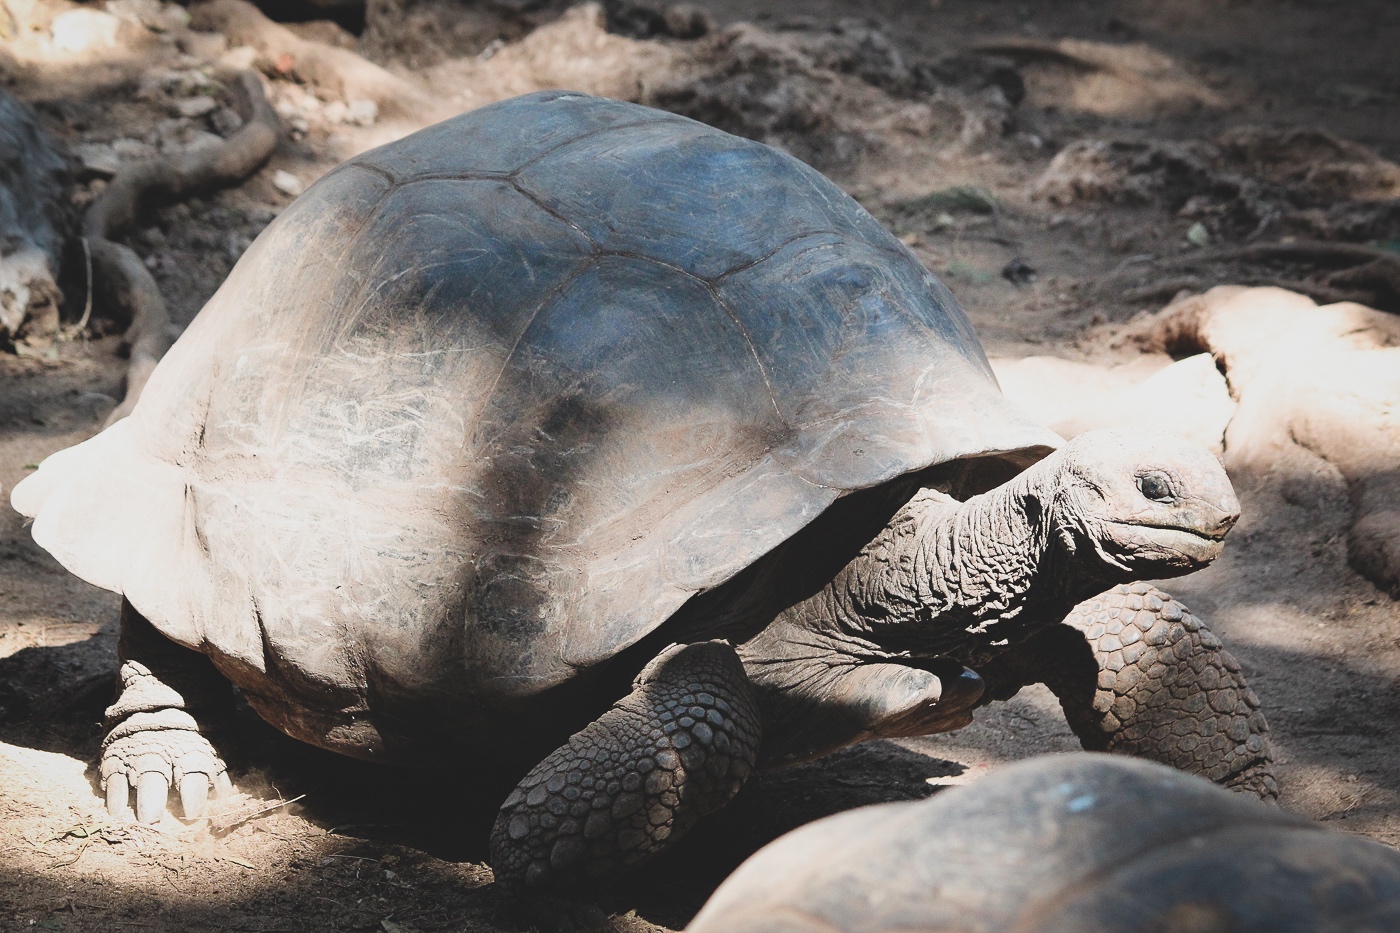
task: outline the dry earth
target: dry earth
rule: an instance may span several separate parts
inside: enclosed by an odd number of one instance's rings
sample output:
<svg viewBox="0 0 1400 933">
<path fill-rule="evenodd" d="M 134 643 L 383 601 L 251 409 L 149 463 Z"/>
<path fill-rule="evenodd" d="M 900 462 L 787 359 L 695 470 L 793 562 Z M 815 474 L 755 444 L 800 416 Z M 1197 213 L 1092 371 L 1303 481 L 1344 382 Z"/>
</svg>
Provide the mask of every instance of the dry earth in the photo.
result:
<svg viewBox="0 0 1400 933">
<path fill-rule="evenodd" d="M 290 133 L 269 164 L 242 187 L 158 210 L 128 239 L 156 276 L 179 324 L 190 320 L 255 234 L 306 184 L 348 155 L 442 115 L 516 92 L 560 84 L 668 106 L 781 145 L 814 162 L 894 227 L 965 302 L 1012 396 L 1065 432 L 1100 423 L 1134 423 L 1185 432 L 1219 446 L 1235 406 L 1214 366 L 1189 360 L 1175 369 L 1143 317 L 1176 295 L 1225 282 L 1291 284 L 1324 302 L 1348 297 L 1400 311 L 1400 294 L 1383 273 L 1343 276 L 1329 262 L 1244 248 L 1316 241 L 1400 248 L 1400 75 L 1394 67 L 1400 8 L 1383 0 L 1107 0 L 1021 4 L 995 0 L 702 2 L 717 26 L 701 39 L 680 39 L 698 20 L 650 18 L 620 4 L 570 12 L 518 3 L 476 4 L 449 16 L 434 2 L 383 2 L 360 39 L 327 22 L 274 33 L 236 16 L 198 13 L 190 34 L 178 8 L 137 0 L 108 3 L 118 22 L 63 20 L 61 14 L 103 12 L 102 4 L 8 0 L 0 17 L 0 75 L 89 164 L 75 198 L 89 200 L 101 186 L 102 161 L 198 143 L 197 133 L 228 133 L 221 92 L 206 71 L 218 59 L 260 66 Z M 472 794 L 471 775 L 382 772 L 294 745 L 244 714 L 230 725 L 226 745 L 240 794 L 206 826 L 113 824 L 103 816 L 92 776 L 114 669 L 116 598 L 74 580 L 34 545 L 14 513 L 0 515 L 0 930 L 524 930 L 491 886 L 482 843 L 496 801 Z M 1356 488 L 1341 462 L 1316 453 L 1237 473 L 1246 513 L 1217 566 L 1171 585 L 1240 657 L 1274 727 L 1283 807 L 1389 843 L 1400 838 L 1400 605 L 1347 564 Z M 726 872 L 766 840 L 818 816 L 864 803 L 923 796 L 1013 759 L 1077 747 L 1048 692 L 1030 689 L 957 734 L 859 747 L 814 764 L 755 778 L 732 806 L 670 855 L 612 894 L 615 931 L 679 929 Z M 47 358 L 0 357 L 0 482 L 7 490 L 45 455 L 95 433 L 121 393 L 120 338 L 95 336 L 59 344 Z M 180 103 L 206 95 L 209 113 L 183 117 Z M 330 54 L 355 48 L 383 68 Z M 83 284 L 68 278 L 70 316 Z"/>
</svg>

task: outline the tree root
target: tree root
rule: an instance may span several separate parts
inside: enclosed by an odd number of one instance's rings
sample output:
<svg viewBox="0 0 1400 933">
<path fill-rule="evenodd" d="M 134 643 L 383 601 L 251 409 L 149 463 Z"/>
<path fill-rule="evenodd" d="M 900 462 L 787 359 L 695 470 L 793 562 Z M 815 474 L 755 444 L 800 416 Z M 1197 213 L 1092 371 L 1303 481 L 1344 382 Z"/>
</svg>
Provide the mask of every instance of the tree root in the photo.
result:
<svg viewBox="0 0 1400 933">
<path fill-rule="evenodd" d="M 144 209 L 242 182 L 264 163 L 278 143 L 280 124 L 263 91 L 261 79 L 251 71 L 232 74 L 230 83 L 238 89 L 246 111 L 244 126 L 221 145 L 181 155 L 149 159 L 120 170 L 83 218 L 83 232 L 95 275 L 109 306 L 125 309 L 130 315 L 125 341 L 131 350 L 124 399 L 108 418 L 108 426 L 129 414 L 157 362 L 173 342 L 167 309 L 154 279 L 134 250 L 114 240 Z"/>
<path fill-rule="evenodd" d="M 421 125 L 448 114 L 425 90 L 348 50 L 301 38 L 268 18 L 253 4 L 244 0 L 211 0 L 192 8 L 192 25 L 197 29 L 224 33 L 232 45 L 245 45 L 256 49 L 260 55 L 259 66 L 279 77 L 294 77 L 346 102 L 363 99 L 373 101 L 384 115 L 410 119 Z"/>
</svg>

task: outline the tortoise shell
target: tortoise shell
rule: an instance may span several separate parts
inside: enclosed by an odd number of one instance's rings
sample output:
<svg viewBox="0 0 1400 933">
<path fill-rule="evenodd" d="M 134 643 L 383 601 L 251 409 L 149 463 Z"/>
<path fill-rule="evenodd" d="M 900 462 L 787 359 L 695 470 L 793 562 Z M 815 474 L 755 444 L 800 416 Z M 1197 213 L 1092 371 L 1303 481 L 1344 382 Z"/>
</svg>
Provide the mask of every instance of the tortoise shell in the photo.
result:
<svg viewBox="0 0 1400 933">
<path fill-rule="evenodd" d="M 547 91 L 472 111 L 350 160 L 323 177 L 265 230 L 159 366 L 132 415 L 87 442 L 51 457 L 13 493 L 38 542 L 83 579 L 122 594 L 172 640 L 205 652 L 237 684 L 272 683 L 303 707 L 374 710 L 397 698 L 517 699 L 538 694 L 608 659 L 660 625 L 692 595 L 719 585 L 804 526 L 845 493 L 952 459 L 1018 452 L 1029 462 L 1059 442 L 1004 400 L 967 318 L 947 289 L 853 200 L 811 168 L 781 152 L 663 111 L 571 93 Z"/>
<path fill-rule="evenodd" d="M 1234 933 L 1356 933 L 1400 929 L 1400 856 L 1392 848 L 1314 823 L 1157 763 L 1100 754 L 1049 755 L 1008 766 L 927 800 L 880 804 L 830 816 L 790 832 L 753 855 L 722 884 L 686 929 L 688 933 L 1135 933 L 1142 931 L 1230 931 Z"/>
</svg>

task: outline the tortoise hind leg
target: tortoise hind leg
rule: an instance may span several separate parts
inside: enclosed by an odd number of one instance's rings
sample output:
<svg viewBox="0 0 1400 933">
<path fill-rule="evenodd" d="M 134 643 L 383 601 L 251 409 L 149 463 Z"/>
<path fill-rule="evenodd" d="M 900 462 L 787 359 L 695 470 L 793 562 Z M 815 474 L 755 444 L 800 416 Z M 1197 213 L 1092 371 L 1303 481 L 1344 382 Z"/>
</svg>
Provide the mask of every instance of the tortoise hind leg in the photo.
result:
<svg viewBox="0 0 1400 933">
<path fill-rule="evenodd" d="M 1271 772 L 1272 755 L 1265 718 L 1236 661 L 1212 632 L 1170 595 L 1142 582 L 1118 587 L 1076 606 L 1063 623 L 1032 639 L 1014 653 L 1013 663 L 1020 666 L 1020 683 L 1044 682 L 1060 700 L 1068 722 L 1086 749 L 1109 751 L 1155 760 L 1269 800 L 1279 793 Z"/>
<path fill-rule="evenodd" d="M 158 822 L 166 811 L 167 793 L 177 787 L 187 820 L 204 814 L 210 790 L 218 797 L 232 790 L 224 763 L 203 734 L 194 715 L 217 703 L 220 692 L 229 696 L 228 683 L 205 656 L 167 640 L 124 599 L 121 613 L 118 651 L 121 662 L 119 697 L 105 712 L 109 730 L 104 742 L 99 771 L 109 813 L 117 817 L 128 812 L 130 793 L 135 790 L 137 819 L 146 823 Z"/>
<path fill-rule="evenodd" d="M 637 678 L 632 692 L 550 754 L 521 781 L 503 804 L 491 834 L 491 862 L 499 881 L 512 888 L 567 890 L 640 863 L 671 845 L 701 817 L 729 802 L 754 766 L 760 737 L 758 716 L 743 667 L 733 649 L 722 641 L 668 647 Z"/>
</svg>

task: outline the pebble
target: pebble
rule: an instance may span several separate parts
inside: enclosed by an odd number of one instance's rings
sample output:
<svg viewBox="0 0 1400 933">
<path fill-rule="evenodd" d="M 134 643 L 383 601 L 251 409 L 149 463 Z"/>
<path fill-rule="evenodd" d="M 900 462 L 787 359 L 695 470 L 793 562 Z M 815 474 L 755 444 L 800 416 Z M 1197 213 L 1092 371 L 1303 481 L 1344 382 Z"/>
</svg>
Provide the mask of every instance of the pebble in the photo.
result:
<svg viewBox="0 0 1400 933">
<path fill-rule="evenodd" d="M 349 124 L 361 126 L 371 126 L 377 121 L 378 113 L 378 106 L 374 101 L 366 99 L 360 99 L 349 102 L 344 121 Z"/>
<path fill-rule="evenodd" d="M 273 184 L 278 190 L 292 197 L 300 196 L 305 189 L 303 182 L 295 175 L 284 170 L 279 170 L 274 174 Z"/>
<path fill-rule="evenodd" d="M 221 146 L 225 142 L 224 137 L 205 131 L 195 131 L 187 133 L 181 146 L 184 151 L 189 152 L 202 150 Z"/>
<path fill-rule="evenodd" d="M 99 177 L 112 177 L 121 166 L 121 158 L 112 146 L 104 144 L 81 144 L 74 147 L 74 152 L 85 171 Z"/>
<path fill-rule="evenodd" d="M 51 23 L 52 43 L 57 50 L 69 52 L 81 52 L 100 47 L 115 47 L 120 20 L 110 13 L 88 9 L 76 9 L 56 16 Z"/>
<path fill-rule="evenodd" d="M 111 146 L 116 155 L 125 161 L 147 158 L 155 155 L 154 147 L 140 140 L 132 138 L 120 138 L 113 141 Z"/>
<path fill-rule="evenodd" d="M 224 136 L 230 136 L 243 126 L 244 120 L 237 112 L 224 106 L 214 111 L 210 117 L 210 123 L 217 132 Z"/>
<path fill-rule="evenodd" d="M 201 95 L 177 100 L 172 107 L 182 116 L 188 118 L 194 118 L 203 116 L 212 112 L 218 107 L 217 101 L 208 96 Z"/>
<path fill-rule="evenodd" d="M 231 48 L 220 57 L 219 62 L 223 67 L 238 70 L 243 70 L 252 68 L 258 57 L 258 52 L 253 46 L 242 45 Z"/>
</svg>

